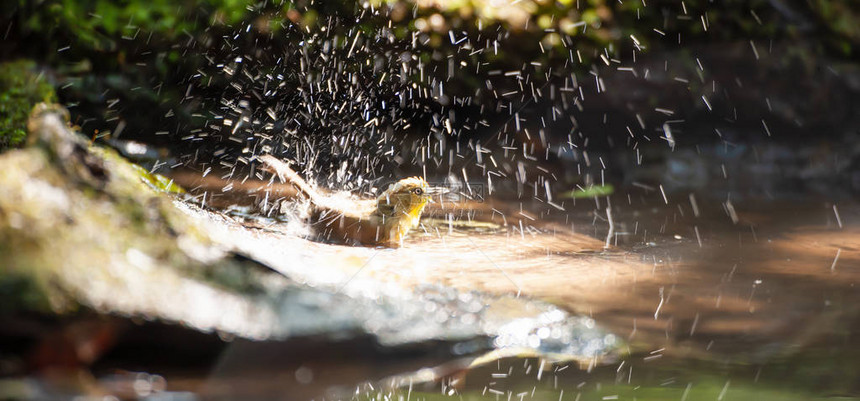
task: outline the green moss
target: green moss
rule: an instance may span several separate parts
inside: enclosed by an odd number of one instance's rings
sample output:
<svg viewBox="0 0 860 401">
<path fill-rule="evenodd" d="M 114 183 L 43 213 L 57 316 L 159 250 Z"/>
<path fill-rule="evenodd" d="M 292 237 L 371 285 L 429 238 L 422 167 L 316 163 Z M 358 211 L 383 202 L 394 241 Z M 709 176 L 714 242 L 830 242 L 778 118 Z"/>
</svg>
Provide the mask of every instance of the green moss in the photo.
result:
<svg viewBox="0 0 860 401">
<path fill-rule="evenodd" d="M 174 183 L 174 181 L 162 175 L 150 172 L 144 168 L 136 164 L 130 164 L 139 175 L 142 181 L 153 189 L 158 192 L 181 194 L 185 193 L 185 190 L 181 187 Z"/>
<path fill-rule="evenodd" d="M 30 112 L 34 105 L 40 102 L 54 102 L 56 97 L 53 86 L 41 74 L 37 73 L 35 63 L 29 60 L 18 60 L 0 64 L 0 151 L 21 145 L 26 137 L 26 123 Z"/>
<path fill-rule="evenodd" d="M 40 138 L 36 145 L 0 154 L 0 300 L 0 315 L 19 312 L 32 312 L 49 315 L 72 313 L 84 307 L 127 314 L 164 307 L 161 298 L 149 295 L 166 286 L 180 294 L 187 286 L 205 286 L 239 296 L 254 296 L 264 291 L 253 262 L 231 257 L 219 248 L 202 225 L 174 206 L 170 198 L 147 187 L 155 186 L 160 191 L 175 191 L 161 178 L 128 162 L 112 149 L 91 145 L 69 130 L 45 134 L 47 122 L 38 120 L 48 113 L 66 114 L 48 106 L 41 106 L 28 125 L 35 130 L 32 136 Z M 129 288 L 148 288 L 130 303 L 114 300 L 123 298 Z M 76 151 L 62 158 L 54 157 L 51 149 L 77 147 Z M 94 178 L 91 172 L 91 166 L 102 166 L 107 173 Z"/>
<path fill-rule="evenodd" d="M 18 311 L 45 312 L 52 310 L 49 299 L 44 288 L 32 277 L 5 269 L 0 272 L 0 294 L 5 294 L 4 298 L 4 302 L 0 303 L 0 314 L 6 313 L 10 313 Z"/>
</svg>

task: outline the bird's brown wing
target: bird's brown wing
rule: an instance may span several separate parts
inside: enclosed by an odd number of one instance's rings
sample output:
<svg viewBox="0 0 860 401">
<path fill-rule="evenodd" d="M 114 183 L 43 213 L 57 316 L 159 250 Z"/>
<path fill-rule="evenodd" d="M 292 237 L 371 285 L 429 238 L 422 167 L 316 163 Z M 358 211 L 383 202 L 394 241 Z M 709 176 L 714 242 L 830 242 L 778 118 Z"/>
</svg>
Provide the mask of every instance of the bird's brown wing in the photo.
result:
<svg viewBox="0 0 860 401">
<path fill-rule="evenodd" d="M 384 222 L 375 211 L 374 201 L 363 200 L 355 202 L 355 207 L 350 209 L 340 208 L 327 208 L 314 205 L 310 221 L 312 230 L 321 238 L 340 243 L 370 245 L 391 245 L 391 233 L 385 227 Z"/>
</svg>

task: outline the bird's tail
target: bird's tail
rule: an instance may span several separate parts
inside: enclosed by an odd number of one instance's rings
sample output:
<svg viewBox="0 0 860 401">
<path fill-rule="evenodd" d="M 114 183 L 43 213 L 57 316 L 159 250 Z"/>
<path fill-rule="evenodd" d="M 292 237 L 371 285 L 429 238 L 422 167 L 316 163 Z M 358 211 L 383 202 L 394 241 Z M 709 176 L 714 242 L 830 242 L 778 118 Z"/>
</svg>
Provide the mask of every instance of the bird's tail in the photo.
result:
<svg viewBox="0 0 860 401">
<path fill-rule="evenodd" d="M 282 182 L 291 184 L 299 190 L 303 195 L 312 201 L 316 201 L 321 198 L 321 195 L 297 173 L 289 167 L 286 163 L 275 157 L 269 154 L 257 156 L 257 158 L 266 164 L 270 169 L 274 171 Z"/>
</svg>

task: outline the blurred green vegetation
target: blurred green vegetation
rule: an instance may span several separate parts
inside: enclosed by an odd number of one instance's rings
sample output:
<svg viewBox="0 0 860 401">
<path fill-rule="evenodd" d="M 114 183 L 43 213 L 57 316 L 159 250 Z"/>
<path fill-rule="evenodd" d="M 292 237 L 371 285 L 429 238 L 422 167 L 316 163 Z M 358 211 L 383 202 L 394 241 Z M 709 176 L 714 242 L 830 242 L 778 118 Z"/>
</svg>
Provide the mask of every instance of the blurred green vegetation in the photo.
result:
<svg viewBox="0 0 860 401">
<path fill-rule="evenodd" d="M 249 14 L 247 2 L 232 0 L 147 0 L 48 0 L 34 1 L 16 0 L 0 2 L 0 24 L 5 30 L 5 41 L 0 47 L 0 58 L 28 58 L 36 61 L 51 73 L 61 102 L 69 107 L 75 123 L 88 135 L 98 138 L 120 127 L 127 127 L 124 134 L 154 140 L 152 133 L 162 131 L 169 125 L 175 126 L 176 122 L 163 116 L 184 113 L 176 107 L 186 88 L 180 86 L 184 80 L 203 64 L 203 55 L 192 50 L 198 40 L 207 40 L 208 35 L 219 35 L 233 30 L 232 25 L 241 22 Z"/>
<path fill-rule="evenodd" d="M 140 33 L 148 35 L 142 39 L 150 40 L 149 35 L 157 35 L 159 39 L 176 39 L 183 33 L 190 34 L 216 23 L 231 25 L 238 22 L 246 15 L 247 2 L 234 0 L 151 0 L 147 1 L 135 0 L 51 0 L 33 1 L 19 0 L 17 9 L 12 8 L 24 32 L 47 36 L 62 35 L 67 39 L 69 46 L 105 51 L 118 49 L 121 41 L 137 41 Z"/>
<path fill-rule="evenodd" d="M 771 400 L 794 401 L 829 400 L 834 398 L 827 396 L 818 396 L 805 392 L 799 392 L 775 386 L 756 385 L 748 380 L 728 380 L 724 378 L 703 375 L 689 382 L 689 387 L 683 387 L 688 383 L 679 383 L 672 381 L 670 385 L 635 386 L 618 383 L 599 386 L 589 386 L 581 390 L 574 388 L 568 388 L 563 392 L 556 390 L 539 390 L 534 392 L 533 400 L 551 400 L 566 399 L 586 401 L 617 400 L 638 400 L 643 401 L 662 400 L 718 400 L 727 399 L 739 401 L 750 401 Z M 413 392 L 412 396 L 426 401 L 451 400 L 451 396 L 441 395 L 437 393 Z M 468 401 L 485 400 L 487 397 L 479 392 L 470 392 L 460 395 L 459 400 Z M 532 394 L 531 390 L 524 388 L 512 394 Z"/>
<path fill-rule="evenodd" d="M 600 196 L 608 196 L 614 193 L 614 187 L 610 184 L 605 185 L 594 185 L 583 188 L 578 188 L 561 194 L 561 197 L 566 198 L 573 198 L 577 199 L 586 198 L 592 198 Z"/>
<path fill-rule="evenodd" d="M 42 73 L 37 71 L 35 63 L 29 60 L 18 60 L 0 64 L 0 150 L 21 145 L 26 137 L 26 123 L 32 107 L 39 102 L 54 102 L 56 98 L 53 87 Z"/>
<path fill-rule="evenodd" d="M 356 27 L 366 33 L 388 29 L 392 34 L 391 50 L 404 47 L 417 34 L 420 39 L 414 53 L 429 66 L 426 73 L 438 75 L 452 95 L 474 97 L 474 108 L 495 98 L 476 93 L 486 82 L 486 71 L 519 69 L 535 64 L 535 80 L 551 69 L 557 72 L 561 66 L 584 73 L 611 59 L 624 59 L 635 53 L 681 49 L 693 43 L 744 42 L 757 39 L 795 41 L 801 49 L 806 38 L 810 51 L 799 51 L 793 56 L 806 59 L 828 54 L 848 58 L 856 56 L 860 35 L 857 23 L 858 3 L 852 0 L 836 0 L 816 2 L 755 0 L 683 0 L 620 1 L 612 0 L 529 0 L 502 2 L 483 0 L 385 0 L 324 2 L 305 0 L 250 3 L 237 0 L 1 0 L 0 25 L 5 40 L 0 45 L 0 59 L 30 58 L 49 70 L 61 102 L 70 107 L 74 121 L 87 134 L 97 138 L 117 134 L 154 143 L 178 144 L 182 134 L 200 126 L 192 117 L 205 104 L 190 95 L 197 88 L 191 79 L 207 66 L 226 61 L 219 57 L 243 52 L 276 54 L 297 48 L 307 35 L 333 16 L 347 26 L 334 26 L 335 31 Z M 486 45 L 496 38 L 504 43 L 493 51 L 460 55 L 460 45 L 449 40 L 452 31 L 458 38 L 465 34 Z M 481 69 L 460 69 L 454 78 L 443 76 L 447 70 L 446 54 L 469 59 Z M 210 83 L 204 95 L 223 93 L 229 82 Z M 252 33 L 226 47 L 223 40 L 241 32 Z M 378 17 L 365 18 L 368 9 L 384 9 Z"/>
<path fill-rule="evenodd" d="M 860 39 L 860 8 L 860 2 L 838 1 L 818 1 L 810 3 L 814 16 L 821 22 L 820 25 L 824 27 L 827 31 L 828 44 L 836 51 L 847 57 L 857 56 Z"/>
<path fill-rule="evenodd" d="M 360 400 L 370 400 L 382 394 L 392 399 L 408 394 L 412 399 L 439 400 L 483 400 L 497 396 L 502 399 L 510 395 L 511 399 L 600 401 L 605 400 L 750 400 L 858 400 L 858 374 L 856 341 L 838 340 L 838 336 L 827 336 L 818 342 L 786 350 L 789 355 L 777 356 L 764 363 L 753 363 L 716 354 L 694 359 L 666 356 L 659 361 L 641 362 L 642 355 L 625 358 L 624 363 L 606 364 L 587 370 L 579 370 L 574 366 L 564 365 L 564 370 L 559 369 L 560 364 L 547 364 L 540 381 L 533 372 L 529 374 L 525 367 L 544 366 L 542 360 L 519 358 L 503 359 L 482 367 L 473 368 L 462 373 L 452 385 L 456 390 L 443 386 L 443 392 L 429 390 L 426 385 L 405 385 L 387 393 L 371 391 L 356 397 Z"/>
</svg>

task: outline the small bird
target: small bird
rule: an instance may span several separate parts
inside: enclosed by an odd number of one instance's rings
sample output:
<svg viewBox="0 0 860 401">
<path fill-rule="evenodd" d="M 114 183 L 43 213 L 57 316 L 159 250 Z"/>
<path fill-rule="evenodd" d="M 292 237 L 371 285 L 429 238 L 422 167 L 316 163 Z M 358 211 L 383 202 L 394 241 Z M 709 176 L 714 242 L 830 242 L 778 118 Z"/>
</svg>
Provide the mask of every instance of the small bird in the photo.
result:
<svg viewBox="0 0 860 401">
<path fill-rule="evenodd" d="M 413 177 L 402 179 L 392 185 L 375 199 L 356 199 L 339 197 L 322 193 L 308 183 L 284 162 L 269 154 L 256 157 L 276 173 L 282 182 L 291 184 L 310 202 L 309 213 L 309 225 L 313 232 L 322 238 L 340 243 L 366 245 L 380 245 L 390 247 L 399 247 L 410 229 L 418 226 L 422 212 L 434 193 L 439 189 L 431 188 L 423 178 Z"/>
</svg>

